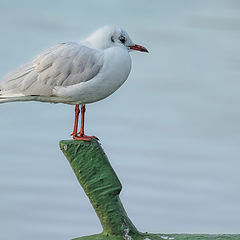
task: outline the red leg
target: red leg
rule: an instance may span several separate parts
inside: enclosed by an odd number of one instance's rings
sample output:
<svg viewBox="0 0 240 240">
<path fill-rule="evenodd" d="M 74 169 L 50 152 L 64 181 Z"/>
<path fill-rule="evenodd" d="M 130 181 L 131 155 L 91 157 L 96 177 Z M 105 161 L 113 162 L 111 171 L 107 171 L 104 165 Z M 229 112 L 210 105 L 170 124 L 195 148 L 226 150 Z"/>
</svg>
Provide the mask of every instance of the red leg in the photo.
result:
<svg viewBox="0 0 240 240">
<path fill-rule="evenodd" d="M 75 126 L 77 123 L 78 125 L 79 110 L 79 106 L 75 108 L 75 122 L 73 135 L 73 139 L 79 140 L 90 141 L 91 139 L 95 139 L 100 140 L 97 137 L 93 136 L 88 136 L 84 134 L 84 125 L 85 115 L 86 107 L 85 109 L 85 104 L 82 104 L 81 107 L 81 126 L 80 131 L 77 135 L 77 126 Z M 76 123 L 76 108 L 78 108 L 77 121 Z M 76 133 L 75 131 L 76 128 Z"/>
<path fill-rule="evenodd" d="M 82 104 L 81 107 L 81 125 L 80 132 L 78 134 L 81 136 L 85 135 L 84 134 L 84 128 L 85 114 L 86 108 L 84 104 Z"/>
<path fill-rule="evenodd" d="M 71 135 L 73 136 L 73 137 L 77 135 L 78 122 L 80 110 L 79 109 L 79 104 L 76 104 L 75 109 L 75 118 L 74 125 L 74 129 Z"/>
</svg>

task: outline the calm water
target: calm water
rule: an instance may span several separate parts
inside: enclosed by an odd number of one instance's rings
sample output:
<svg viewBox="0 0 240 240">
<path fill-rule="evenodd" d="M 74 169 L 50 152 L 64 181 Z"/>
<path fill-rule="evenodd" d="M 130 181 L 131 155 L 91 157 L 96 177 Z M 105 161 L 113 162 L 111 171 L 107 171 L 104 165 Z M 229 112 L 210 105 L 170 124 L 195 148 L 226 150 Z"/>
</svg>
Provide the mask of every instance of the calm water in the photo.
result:
<svg viewBox="0 0 240 240">
<path fill-rule="evenodd" d="M 97 135 L 123 185 L 121 198 L 129 216 L 139 230 L 144 232 L 233 233 L 240 233 L 240 194 L 239 190 L 240 176 L 240 113 L 239 109 L 240 97 L 240 50 L 239 46 L 240 28 L 240 4 L 238 0 L 168 1 L 64 1 L 20 1 L 0 0 L 0 48 L 1 76 L 26 61 L 42 50 L 59 42 L 80 40 L 100 26 L 111 23 L 123 26 L 137 43 L 149 48 L 150 54 L 132 53 L 133 67 L 130 77 L 124 86 L 108 99 L 87 106 L 87 133 Z M 7 240 L 13 239 L 60 240 L 101 232 L 101 226 L 90 204 L 58 146 L 59 139 L 68 139 L 72 129 L 74 107 L 60 104 L 26 103 L 13 103 L 0 105 L 0 239 Z"/>
</svg>

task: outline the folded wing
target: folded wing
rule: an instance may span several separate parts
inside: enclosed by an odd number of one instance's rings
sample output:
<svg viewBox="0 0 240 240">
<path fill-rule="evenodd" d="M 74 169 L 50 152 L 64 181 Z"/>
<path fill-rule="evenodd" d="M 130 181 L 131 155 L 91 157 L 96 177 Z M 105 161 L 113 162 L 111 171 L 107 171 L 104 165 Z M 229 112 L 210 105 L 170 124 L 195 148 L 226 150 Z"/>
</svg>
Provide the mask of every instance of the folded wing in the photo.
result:
<svg viewBox="0 0 240 240">
<path fill-rule="evenodd" d="M 103 66 L 103 54 L 102 52 L 77 43 L 68 42 L 59 44 L 51 48 L 46 50 L 35 57 L 32 62 L 27 63 L 6 75 L 0 83 L 0 97 L 2 98 L 6 97 L 35 96 L 51 97 L 54 96 L 53 91 L 54 87 L 59 86 L 63 86 L 65 87 L 88 81 L 95 77 Z"/>
</svg>

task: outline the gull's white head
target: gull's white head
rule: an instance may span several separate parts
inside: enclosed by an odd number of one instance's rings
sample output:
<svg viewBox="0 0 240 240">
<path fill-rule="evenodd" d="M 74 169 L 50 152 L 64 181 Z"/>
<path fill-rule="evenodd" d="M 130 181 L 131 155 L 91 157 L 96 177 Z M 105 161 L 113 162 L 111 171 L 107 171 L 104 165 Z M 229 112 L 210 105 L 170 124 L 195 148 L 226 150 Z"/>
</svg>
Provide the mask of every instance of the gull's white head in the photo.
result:
<svg viewBox="0 0 240 240">
<path fill-rule="evenodd" d="M 116 26 L 103 26 L 105 27 L 101 28 L 88 37 L 86 40 L 90 45 L 92 47 L 98 49 L 106 49 L 112 47 L 116 47 L 116 46 L 125 48 L 129 51 L 135 50 L 144 52 L 148 52 L 147 49 L 141 46 L 134 43 L 131 39 L 126 31 L 120 27 Z"/>
</svg>

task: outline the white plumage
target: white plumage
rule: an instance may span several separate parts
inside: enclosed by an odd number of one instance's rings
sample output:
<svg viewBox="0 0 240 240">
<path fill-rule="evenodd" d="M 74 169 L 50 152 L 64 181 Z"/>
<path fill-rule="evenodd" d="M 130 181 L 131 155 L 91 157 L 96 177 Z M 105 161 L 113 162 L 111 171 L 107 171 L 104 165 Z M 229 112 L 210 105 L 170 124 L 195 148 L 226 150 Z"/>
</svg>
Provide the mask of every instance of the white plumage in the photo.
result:
<svg viewBox="0 0 240 240">
<path fill-rule="evenodd" d="M 23 65 L 6 75 L 0 83 L 0 102 L 36 100 L 36 101 L 59 102 L 72 104 L 81 103 L 88 103 L 100 100 L 108 96 L 118 89 L 126 81 L 131 69 L 131 59 L 129 55 L 130 47 L 135 45 L 126 32 L 122 28 L 114 26 L 107 26 L 93 33 L 89 38 L 79 43 L 73 42 L 60 43 L 44 51 L 38 55 L 30 62 Z M 125 39 L 124 43 L 119 40 L 120 36 Z"/>
<path fill-rule="evenodd" d="M 75 121 L 73 135 L 74 139 L 89 141 L 92 137 L 84 135 L 84 120 L 85 104 L 95 102 L 105 98 L 114 92 L 126 81 L 131 69 L 131 58 L 129 54 L 130 50 L 135 50 L 147 52 L 145 48 L 139 45 L 134 44 L 125 30 L 116 26 L 106 26 L 98 30 L 85 40 L 80 42 L 68 42 L 58 44 L 44 51 L 38 55 L 30 62 L 23 65 L 6 75 L 0 83 L 0 103 L 19 101 L 38 101 L 59 103 L 76 104 L 75 113 Z M 78 104 L 82 104 L 82 121 L 80 133 L 77 135 L 77 131 L 79 112 Z"/>
</svg>

